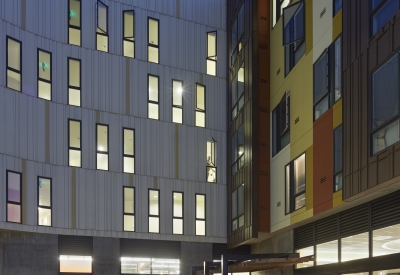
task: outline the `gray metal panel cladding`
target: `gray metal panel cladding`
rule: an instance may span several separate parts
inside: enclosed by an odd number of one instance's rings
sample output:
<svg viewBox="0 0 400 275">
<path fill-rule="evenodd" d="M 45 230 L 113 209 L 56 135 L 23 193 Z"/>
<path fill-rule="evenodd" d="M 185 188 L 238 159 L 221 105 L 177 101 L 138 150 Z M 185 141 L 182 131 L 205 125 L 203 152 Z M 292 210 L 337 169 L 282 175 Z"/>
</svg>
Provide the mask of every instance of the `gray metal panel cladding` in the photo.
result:
<svg viewBox="0 0 400 275">
<path fill-rule="evenodd" d="M 71 255 L 88 256 L 92 256 L 93 252 L 93 238 L 91 237 L 77 236 L 68 236 L 60 235 L 58 238 L 59 255 Z"/>
</svg>

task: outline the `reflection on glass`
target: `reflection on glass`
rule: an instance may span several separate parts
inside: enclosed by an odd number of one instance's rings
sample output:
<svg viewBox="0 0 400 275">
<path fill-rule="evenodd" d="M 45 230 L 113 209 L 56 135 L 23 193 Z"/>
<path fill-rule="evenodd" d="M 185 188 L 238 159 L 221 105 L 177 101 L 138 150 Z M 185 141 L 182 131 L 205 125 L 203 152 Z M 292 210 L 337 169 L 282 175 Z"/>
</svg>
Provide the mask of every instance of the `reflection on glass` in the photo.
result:
<svg viewBox="0 0 400 275">
<path fill-rule="evenodd" d="M 316 245 L 316 265 L 323 265 L 327 264 L 336 263 L 338 262 L 338 242 L 339 241 L 335 240 L 333 241 L 321 244 Z"/>
<path fill-rule="evenodd" d="M 369 257 L 369 236 L 368 232 L 360 234 L 344 238 L 341 239 L 341 261 L 344 262 L 358 259 L 367 258 Z"/>
<path fill-rule="evenodd" d="M 400 140 L 399 125 L 399 120 L 396 120 L 396 121 L 390 124 L 381 130 L 375 133 L 372 138 L 373 146 L 373 154 L 375 154 L 379 152 L 392 145 Z"/>
<path fill-rule="evenodd" d="M 164 259 L 152 258 L 154 259 L 148 258 L 139 258 L 121 257 L 121 273 L 124 274 L 180 274 L 180 263 L 179 259 Z"/>
<path fill-rule="evenodd" d="M 372 232 L 373 248 L 373 257 L 392 254 L 400 253 L 400 224 L 391 226 L 375 230 Z"/>
</svg>

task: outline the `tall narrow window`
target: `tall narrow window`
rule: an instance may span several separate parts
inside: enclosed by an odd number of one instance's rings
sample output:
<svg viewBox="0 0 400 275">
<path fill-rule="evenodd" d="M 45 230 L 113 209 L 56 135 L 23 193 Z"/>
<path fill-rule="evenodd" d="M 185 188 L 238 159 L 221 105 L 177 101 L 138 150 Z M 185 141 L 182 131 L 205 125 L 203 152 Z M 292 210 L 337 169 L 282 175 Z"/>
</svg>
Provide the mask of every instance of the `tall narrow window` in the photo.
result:
<svg viewBox="0 0 400 275">
<path fill-rule="evenodd" d="M 20 173 L 7 170 L 6 172 L 7 174 L 7 222 L 21 223 L 22 211 L 22 202 L 21 198 L 22 188 L 22 174 Z"/>
<path fill-rule="evenodd" d="M 214 31 L 212 32 L 208 32 L 207 35 L 207 58 L 206 62 L 207 68 L 207 74 L 210 75 L 216 76 L 217 66 L 217 33 L 218 32 Z"/>
<path fill-rule="evenodd" d="M 244 64 L 243 62 L 237 73 L 234 79 L 231 83 L 232 87 L 232 119 L 234 119 L 240 111 L 244 105 L 244 89 L 245 85 L 244 84 L 244 76 L 245 72 L 244 68 Z"/>
<path fill-rule="evenodd" d="M 183 234 L 183 193 L 181 192 L 173 192 L 173 234 Z"/>
<path fill-rule="evenodd" d="M 339 12 L 342 7 L 342 0 L 333 0 L 333 14 L 334 16 Z"/>
<path fill-rule="evenodd" d="M 231 64 L 232 66 L 234 62 L 241 51 L 243 47 L 244 39 L 244 6 L 243 3 L 235 20 L 232 26 L 231 35 L 231 46 L 230 44 L 231 50 Z"/>
<path fill-rule="evenodd" d="M 182 101 L 183 95 L 183 81 L 174 80 L 172 81 L 173 91 L 173 97 L 172 116 L 172 120 L 174 123 L 178 123 L 182 124 L 183 120 L 183 99 Z"/>
<path fill-rule="evenodd" d="M 135 48 L 135 42 L 134 38 L 135 32 L 135 26 L 134 22 L 135 18 L 133 9 L 130 11 L 124 11 L 123 14 L 123 44 L 123 52 L 124 56 L 134 58 Z"/>
<path fill-rule="evenodd" d="M 216 182 L 217 180 L 217 169 L 215 159 L 215 151 L 216 143 L 214 139 L 207 141 L 207 154 L 206 152 L 207 162 L 206 168 L 207 176 L 207 182 Z"/>
<path fill-rule="evenodd" d="M 123 146 L 124 144 L 123 151 L 123 158 L 124 172 L 127 173 L 134 173 L 135 169 L 134 170 L 135 152 L 135 136 L 134 129 L 123 128 Z"/>
<path fill-rule="evenodd" d="M 7 87 L 14 90 L 21 91 L 22 60 L 21 42 L 7 36 Z"/>
<path fill-rule="evenodd" d="M 69 26 L 68 38 L 69 44 L 80 46 L 81 46 L 81 1 L 79 0 L 69 0 L 69 7 L 68 28 Z"/>
<path fill-rule="evenodd" d="M 159 212 L 160 212 L 159 195 L 159 190 L 155 190 L 149 189 L 149 233 L 159 233 L 159 221 L 160 217 Z"/>
<path fill-rule="evenodd" d="M 281 16 L 283 12 L 283 8 L 285 8 L 288 4 L 289 6 L 290 0 L 272 0 L 273 6 L 273 26 L 275 26 L 275 25 Z"/>
<path fill-rule="evenodd" d="M 52 191 L 52 181 L 50 178 L 38 177 L 38 225 L 47 226 L 52 226 L 52 199 L 51 195 Z"/>
<path fill-rule="evenodd" d="M 286 187 L 286 215 L 305 206 L 306 204 L 306 185 L 305 170 L 306 166 L 305 159 L 305 152 L 300 156 L 294 160 L 285 167 Z"/>
<path fill-rule="evenodd" d="M 150 62 L 159 63 L 159 20 L 152 18 L 149 17 L 148 20 L 148 61 Z"/>
<path fill-rule="evenodd" d="M 135 231 L 135 189 L 132 187 L 124 187 L 124 231 Z"/>
<path fill-rule="evenodd" d="M 232 194 L 232 231 L 233 231 L 243 226 L 244 226 L 244 184 L 241 184 L 238 189 L 235 190 Z"/>
<path fill-rule="evenodd" d="M 49 52 L 38 49 L 38 97 L 43 99 L 50 100 L 51 102 L 52 91 L 51 76 L 52 78 L 51 57 L 51 53 Z"/>
<path fill-rule="evenodd" d="M 68 104 L 70 105 L 77 106 L 81 106 L 81 61 L 78 59 L 68 58 L 68 78 L 69 83 L 68 88 Z"/>
<path fill-rule="evenodd" d="M 343 141 L 342 130 L 342 126 L 338 126 L 334 131 L 334 192 L 335 192 L 342 189 L 342 145 Z"/>
<path fill-rule="evenodd" d="M 243 167 L 244 163 L 244 128 L 243 123 L 236 132 L 232 138 L 232 158 L 231 156 L 232 162 L 232 175 L 233 175 Z"/>
<path fill-rule="evenodd" d="M 97 3 L 97 31 L 96 35 L 97 45 L 97 50 L 101 51 L 108 52 L 108 8 L 105 4 L 98 0 Z"/>
<path fill-rule="evenodd" d="M 152 75 L 148 75 L 148 117 L 152 119 L 159 119 L 159 77 L 157 76 Z"/>
<path fill-rule="evenodd" d="M 69 127 L 69 147 L 68 145 L 69 153 L 69 166 L 80 167 L 81 167 L 81 144 L 82 146 L 81 137 L 81 121 L 69 119 L 68 121 Z"/>
<path fill-rule="evenodd" d="M 196 230 L 195 234 L 201 236 L 205 236 L 206 234 L 206 196 L 203 194 L 196 194 Z"/>
<path fill-rule="evenodd" d="M 274 156 L 287 145 L 289 144 L 290 140 L 290 96 L 289 92 L 286 92 L 281 101 L 273 111 L 272 114 L 272 156 Z"/>
<path fill-rule="evenodd" d="M 205 127 L 206 117 L 205 110 L 206 112 L 205 95 L 206 89 L 203 85 L 196 83 L 196 92 L 195 101 L 196 99 L 195 106 L 195 125 L 198 127 Z"/>
<path fill-rule="evenodd" d="M 97 169 L 102 170 L 108 170 L 108 125 L 98 124 L 96 124 L 97 140 L 97 153 L 96 157 L 97 163 Z"/>
</svg>

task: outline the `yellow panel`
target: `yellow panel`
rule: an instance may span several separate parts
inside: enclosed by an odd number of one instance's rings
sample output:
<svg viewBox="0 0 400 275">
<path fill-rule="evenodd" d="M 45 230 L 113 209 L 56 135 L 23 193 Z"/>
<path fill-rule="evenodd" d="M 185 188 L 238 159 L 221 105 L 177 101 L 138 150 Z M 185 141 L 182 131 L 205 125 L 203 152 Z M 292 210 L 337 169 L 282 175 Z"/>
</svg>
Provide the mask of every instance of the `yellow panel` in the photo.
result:
<svg viewBox="0 0 400 275">
<path fill-rule="evenodd" d="M 342 99 L 339 100 L 339 101 L 334 104 L 333 109 L 333 129 L 334 129 L 340 125 L 341 123 L 342 125 Z"/>
<path fill-rule="evenodd" d="M 332 40 L 335 40 L 342 32 L 342 9 L 334 16 L 333 21 L 333 27 L 332 36 Z"/>
<path fill-rule="evenodd" d="M 313 208 L 313 145 L 306 150 L 306 209 L 308 210 Z"/>
<path fill-rule="evenodd" d="M 271 103 L 270 101 L 272 111 L 280 101 L 285 91 L 282 87 L 284 80 L 285 75 L 284 58 L 284 48 L 282 45 L 282 17 L 278 22 L 271 31 L 270 36 L 270 41 L 275 41 L 275 43 L 270 43 L 271 52 L 270 57 L 270 70 L 271 86 L 270 93 Z"/>
<path fill-rule="evenodd" d="M 346 203 L 343 201 L 342 200 L 342 190 L 339 191 L 334 193 L 333 196 L 333 208 L 337 207 Z"/>
<path fill-rule="evenodd" d="M 305 208 L 303 208 L 291 214 L 291 224 L 294 224 L 304 220 L 312 217 L 313 215 L 313 209 L 308 209 L 308 210 Z"/>
<path fill-rule="evenodd" d="M 313 47 L 313 4 L 312 0 L 307 0 L 305 1 L 305 5 L 306 11 L 305 9 L 306 28 L 306 54 L 310 53 Z"/>
</svg>

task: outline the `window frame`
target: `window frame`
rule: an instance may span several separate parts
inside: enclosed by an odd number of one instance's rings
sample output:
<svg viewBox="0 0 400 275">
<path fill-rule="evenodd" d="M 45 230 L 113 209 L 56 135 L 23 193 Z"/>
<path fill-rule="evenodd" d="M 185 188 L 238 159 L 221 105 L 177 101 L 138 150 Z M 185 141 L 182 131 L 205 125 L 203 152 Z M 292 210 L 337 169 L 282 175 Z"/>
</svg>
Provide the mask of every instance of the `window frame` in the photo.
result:
<svg viewBox="0 0 400 275">
<path fill-rule="evenodd" d="M 217 30 L 212 30 L 214 31 L 210 31 L 206 32 L 207 37 L 206 58 L 206 75 L 217 76 L 217 65 L 218 47 L 218 41 L 217 37 L 218 33 Z M 208 54 L 209 36 L 210 33 L 215 33 L 215 56 L 211 56 Z M 208 75 L 207 68 L 207 61 L 210 61 L 215 63 L 215 75 L 209 74 Z"/>
<path fill-rule="evenodd" d="M 272 152 L 272 157 L 276 156 L 280 151 L 288 145 L 290 144 L 290 113 L 291 115 L 290 108 L 290 92 L 286 91 L 279 103 L 275 107 L 272 112 L 272 121 L 271 125 L 272 129 L 272 148 L 271 146 Z M 282 119 L 281 115 L 282 113 L 281 107 L 282 107 L 283 102 L 287 102 L 285 104 L 285 115 L 286 125 L 285 129 L 281 130 L 280 128 Z M 289 135 L 289 141 L 287 145 L 282 146 L 282 138 L 287 135 Z M 276 112 L 276 123 L 275 121 L 276 127 L 276 134 L 274 131 L 274 112 Z M 276 147 L 276 151 L 274 154 L 274 147 Z"/>
<path fill-rule="evenodd" d="M 184 124 L 183 106 L 184 102 L 183 98 L 184 88 L 183 90 L 184 84 L 184 83 L 182 80 L 172 79 L 172 106 L 171 121 L 174 123 L 180 124 Z M 175 105 L 174 102 L 174 82 L 176 82 L 180 83 L 182 88 L 181 99 L 182 104 L 180 105 Z M 177 122 L 174 121 L 174 116 L 173 112 L 175 108 L 177 109 L 181 109 L 182 115 L 181 119 L 182 121 L 181 123 Z"/>
<path fill-rule="evenodd" d="M 343 2 L 341 8 L 336 11 L 336 2 L 339 0 L 335 0 L 331 1 L 333 2 L 333 17 L 337 15 L 342 8 L 343 4 Z"/>
<path fill-rule="evenodd" d="M 206 211 L 207 210 L 206 203 L 206 194 L 200 193 L 195 193 L 195 229 L 195 236 L 207 236 L 207 224 L 206 220 L 207 216 Z M 197 215 L 197 196 L 203 196 L 204 198 L 204 218 L 198 218 Z M 199 221 L 204 221 L 204 235 L 198 235 L 197 233 L 197 229 L 196 222 Z"/>
<path fill-rule="evenodd" d="M 206 182 L 215 183 L 217 183 L 217 174 L 216 157 L 216 141 L 212 137 L 211 140 L 207 140 L 206 145 Z M 216 169 L 214 170 L 215 174 L 215 182 L 209 181 L 208 180 L 208 168 L 212 169 L 212 168 Z M 211 144 L 211 154 L 210 156 L 211 158 L 210 163 L 213 165 L 209 165 L 208 163 L 207 156 L 207 143 L 210 142 Z M 214 145 L 214 156 L 212 148 Z"/>
<path fill-rule="evenodd" d="M 373 30 L 373 26 L 372 21 L 374 16 L 391 0 L 382 0 L 374 9 L 372 6 L 372 2 L 373 1 L 369 0 L 369 13 L 370 31 L 370 37 L 372 37 L 379 33 L 379 28 L 374 34 Z M 388 22 L 389 23 L 393 16 L 390 18 L 388 18 L 388 20 L 381 28 L 385 26 Z M 399 8 L 395 14 L 400 10 Z"/>
<path fill-rule="evenodd" d="M 50 81 L 39 77 L 39 72 L 40 68 L 38 66 L 37 69 L 37 97 L 45 100 L 48 100 L 44 98 L 39 96 L 39 83 L 40 81 L 50 84 L 50 99 L 47 101 L 52 101 L 52 92 L 53 88 L 52 81 L 52 53 L 48 51 L 44 50 L 40 48 L 37 48 L 37 65 L 39 62 L 39 58 L 40 52 L 43 52 L 50 55 L 50 69 L 49 67 L 50 73 Z"/>
<path fill-rule="evenodd" d="M 245 87 L 245 63 L 244 60 L 236 73 L 235 78 L 231 81 L 231 85 L 236 85 L 236 93 L 237 91 L 236 97 L 238 97 L 235 103 L 231 102 L 232 105 L 231 110 L 232 119 L 231 120 L 235 119 L 240 112 L 244 107 Z M 243 70 L 243 90 L 240 95 L 239 93 L 239 72 L 242 68 Z M 243 100 L 242 104 L 239 109 L 240 102 Z M 237 81 L 235 84 L 235 80 L 237 76 Z M 235 117 L 233 114 L 235 110 Z M 233 92 L 233 88 L 232 86 L 232 90 Z"/>
<path fill-rule="evenodd" d="M 122 227 L 124 232 L 136 232 L 136 218 L 135 214 L 136 210 L 136 192 L 135 187 L 129 186 L 123 186 L 123 212 Z M 133 214 L 131 213 L 125 212 L 125 190 L 127 189 L 133 189 Z M 134 229 L 133 231 L 129 231 L 125 230 L 125 216 L 133 216 L 134 222 Z"/>
<path fill-rule="evenodd" d="M 68 10 L 69 8 L 68 15 L 68 29 L 67 33 L 68 37 L 68 44 L 70 45 L 81 46 L 82 42 L 82 29 L 81 31 L 82 25 L 82 0 L 77 0 L 80 4 L 80 10 L 79 15 L 80 13 L 79 19 L 80 27 L 75 26 L 70 24 L 70 16 L 71 0 L 68 0 Z M 72 44 L 70 42 L 70 28 L 77 30 L 79 30 L 80 38 L 80 45 Z"/>
<path fill-rule="evenodd" d="M 201 84 L 197 82 L 195 84 L 195 125 L 196 127 L 200 127 L 205 128 L 207 124 L 206 123 L 206 86 Z M 202 110 L 198 108 L 197 107 L 197 101 L 198 95 L 197 97 L 198 89 L 197 91 L 198 86 L 201 86 L 204 90 L 204 109 Z M 199 112 L 204 114 L 204 127 L 202 126 L 198 126 L 197 123 L 197 118 L 196 114 Z"/>
<path fill-rule="evenodd" d="M 243 122 L 234 133 L 232 137 L 231 138 L 232 144 L 233 146 L 235 142 L 236 148 L 234 149 L 238 150 L 239 146 L 238 139 L 239 141 L 239 131 L 243 126 L 243 152 L 240 156 L 236 156 L 232 155 L 232 160 L 231 167 L 232 175 L 234 175 L 238 172 L 244 167 L 245 144 L 245 139 L 244 124 Z M 236 139 L 234 142 L 233 139 Z M 235 166 L 235 170 L 234 168 Z"/>
<path fill-rule="evenodd" d="M 5 72 L 6 82 L 6 87 L 9 89 L 15 90 L 15 91 L 22 92 L 22 41 L 16 39 L 10 36 L 6 35 L 6 68 Z M 8 51 L 9 39 L 13 40 L 15 42 L 19 43 L 20 47 L 19 57 L 20 59 L 20 69 L 19 71 L 9 66 L 9 53 Z M 16 90 L 10 87 L 9 88 L 8 77 L 8 70 L 9 70 L 20 75 L 20 90 Z"/>
<path fill-rule="evenodd" d="M 22 185 L 22 172 L 13 171 L 13 170 L 6 169 L 6 222 L 10 223 L 21 224 L 22 224 L 22 209 L 23 201 L 22 192 L 23 194 Z M 8 173 L 19 174 L 20 178 L 19 187 L 20 185 L 20 192 L 19 196 L 20 198 L 20 202 L 9 201 L 8 193 L 9 187 L 9 180 Z M 20 222 L 17 222 L 9 221 L 8 212 L 8 206 L 9 204 L 18 205 L 20 208 Z"/>
<path fill-rule="evenodd" d="M 96 170 L 109 171 L 109 125 L 101 123 L 96 123 Z M 98 136 L 99 126 L 103 126 L 107 127 L 107 151 L 99 151 L 98 146 L 99 148 L 99 143 Z M 107 169 L 99 169 L 97 165 L 98 159 L 98 154 L 102 154 L 107 155 Z"/>
<path fill-rule="evenodd" d="M 108 8 L 109 10 L 109 6 L 99 0 L 97 0 L 96 7 L 96 50 L 104 52 L 109 52 L 109 19 L 108 17 L 109 13 Z M 100 28 L 99 27 L 99 12 L 98 14 L 99 8 L 99 3 L 101 3 L 106 9 L 106 26 L 107 30 L 105 31 Z M 105 36 L 107 39 L 107 50 L 105 51 L 99 50 L 97 46 L 98 42 L 98 38 L 99 34 L 101 36 Z M 103 32 L 99 32 L 99 28 L 101 31 Z"/>
<path fill-rule="evenodd" d="M 81 86 L 82 82 L 82 70 L 81 59 L 74 58 L 70 57 L 68 57 L 67 60 L 68 82 L 68 95 L 67 102 L 68 100 L 68 105 L 73 106 L 81 107 L 82 105 L 82 90 Z M 79 82 L 80 86 L 79 87 L 70 85 L 70 78 L 71 80 L 70 71 L 70 60 L 77 61 L 79 62 Z M 70 95 L 69 91 L 70 89 L 79 90 L 80 98 L 79 97 L 80 104 L 79 106 L 70 104 Z"/>
<path fill-rule="evenodd" d="M 303 152 L 284 166 L 285 182 L 285 215 L 288 215 L 305 207 L 306 207 L 306 203 L 301 207 L 297 209 L 295 209 L 295 199 L 300 196 L 304 194 L 306 195 L 307 187 L 307 159 L 306 152 Z M 304 161 L 305 168 L 304 171 L 305 182 L 304 187 L 304 191 L 301 191 L 297 193 L 294 193 L 294 189 L 295 184 L 294 179 L 294 162 L 298 159 L 304 155 L 305 160 Z M 289 187 L 290 188 L 289 193 L 290 204 L 289 205 L 289 209 L 290 210 L 286 209 L 288 196 L 286 187 L 287 179 L 286 169 L 289 165 L 290 180 Z"/>
<path fill-rule="evenodd" d="M 134 174 L 135 174 L 136 169 L 135 152 L 135 133 L 135 129 L 131 128 L 123 127 L 122 136 L 123 141 L 122 142 L 122 147 L 123 165 L 123 173 Z M 125 130 L 134 132 L 133 133 L 133 155 L 125 154 L 124 146 L 125 144 Z M 124 168 L 125 166 L 125 157 L 129 158 L 133 158 L 134 162 L 134 168 L 133 166 L 134 171 L 133 173 L 129 172 L 125 172 Z"/>
<path fill-rule="evenodd" d="M 147 118 L 151 119 L 155 119 L 149 117 L 149 104 L 156 104 L 158 108 L 157 107 L 158 113 L 158 118 L 154 120 L 160 120 L 160 107 L 159 103 L 160 99 L 160 77 L 156 75 L 151 74 L 147 74 L 147 102 L 148 102 L 147 106 L 148 111 Z M 157 78 L 157 96 L 158 100 L 157 102 L 152 100 L 150 100 L 150 90 L 149 92 L 150 86 L 150 76 L 153 77 Z"/>
<path fill-rule="evenodd" d="M 231 64 L 233 66 L 234 62 L 239 55 L 244 45 L 244 24 L 245 18 L 244 20 L 245 15 L 244 10 L 244 4 L 242 4 L 238 10 L 237 14 L 236 14 L 234 22 L 232 25 L 233 30 L 235 26 L 236 28 L 236 36 L 237 40 L 236 45 L 231 45 L 229 56 Z M 241 12 L 243 12 L 243 32 L 239 34 L 239 23 Z M 230 43 L 232 43 L 232 35 L 233 33 L 231 29 L 230 33 L 231 37 L 230 38 Z"/>
<path fill-rule="evenodd" d="M 52 227 L 53 225 L 53 214 L 52 207 L 53 203 L 52 188 L 52 178 L 49 177 L 37 176 L 37 205 L 38 209 L 37 222 L 38 226 Z M 45 179 L 50 180 L 50 206 L 44 206 L 40 205 L 39 201 L 40 195 L 40 188 L 39 183 L 40 185 L 40 179 Z M 49 209 L 51 213 L 51 216 L 50 225 L 40 225 L 39 222 L 39 208 Z"/>
<path fill-rule="evenodd" d="M 123 14 L 122 18 L 123 22 L 123 30 L 122 34 L 123 39 L 122 48 L 122 53 L 124 57 L 135 58 L 135 53 L 136 49 L 135 44 L 135 10 L 123 10 Z M 129 40 L 130 37 L 126 37 L 125 34 L 125 13 L 129 13 L 130 11 L 133 15 L 133 35 L 132 40 Z M 133 57 L 129 56 L 127 56 L 123 53 L 125 53 L 125 43 L 123 42 L 129 42 L 133 44 Z"/>
<path fill-rule="evenodd" d="M 231 231 L 233 232 L 243 227 L 245 225 L 239 226 L 239 219 L 246 214 L 243 206 L 243 213 L 239 213 L 239 189 L 242 188 L 243 188 L 243 202 L 245 198 L 244 193 L 244 183 L 241 183 L 236 189 L 231 192 L 231 199 L 233 193 L 236 192 L 236 211 L 236 215 L 234 218 L 232 214 L 231 220 Z M 235 229 L 233 229 L 233 222 L 236 221 L 237 221 L 237 228 Z M 231 203 L 231 208 L 232 206 L 232 201 Z M 232 213 L 232 211 L 230 212 Z"/>
<path fill-rule="evenodd" d="M 150 62 L 158 64 L 160 64 L 160 50 L 159 52 L 160 46 L 160 20 L 153 17 L 148 16 L 147 19 L 147 50 L 148 54 L 147 61 Z M 149 42 L 150 38 L 150 20 L 158 21 L 157 22 L 157 44 L 153 44 Z M 156 48 L 158 53 L 158 58 L 157 62 L 153 62 L 149 60 L 149 47 Z"/>
<path fill-rule="evenodd" d="M 177 220 L 182 220 L 182 233 L 180 234 L 174 233 L 174 222 L 172 222 L 172 234 L 175 235 L 184 235 L 185 231 L 184 220 L 184 192 L 180 191 L 172 191 L 172 221 Z M 181 217 L 177 216 L 175 216 L 174 209 L 175 211 L 174 202 L 174 194 L 181 194 L 182 196 L 182 215 Z"/>
<path fill-rule="evenodd" d="M 160 234 L 160 189 L 158 189 L 148 188 L 148 233 L 156 234 Z M 158 215 L 154 215 L 150 214 L 150 191 L 155 191 L 158 193 L 157 197 L 158 203 Z M 150 218 L 158 218 L 158 232 L 150 232 Z"/>
<path fill-rule="evenodd" d="M 82 166 L 82 121 L 80 120 L 68 118 L 68 167 L 76 167 L 81 168 Z M 70 138 L 70 121 L 79 122 L 80 128 L 80 139 L 79 137 L 80 143 L 80 148 L 78 148 L 70 146 L 71 141 Z M 80 166 L 71 166 L 70 163 L 70 150 L 79 151 L 80 153 Z"/>
<path fill-rule="evenodd" d="M 291 44 L 284 46 L 284 56 L 285 74 L 285 78 L 286 78 L 297 64 L 304 56 L 306 52 L 305 46 L 306 46 L 305 42 L 306 43 L 305 39 L 303 39 Z M 304 45 L 304 52 L 301 56 L 297 62 L 296 62 L 295 58 L 296 54 Z M 288 63 L 289 67 L 290 68 L 286 68 L 286 60 L 289 59 Z M 288 53 L 285 53 L 287 49 Z"/>
<path fill-rule="evenodd" d="M 336 128 L 333 129 L 333 191 L 334 193 L 339 191 L 343 189 L 343 128 L 343 124 L 341 124 L 336 127 Z M 338 171 L 336 171 L 335 166 L 335 162 L 336 156 L 335 152 L 336 152 L 336 141 L 335 137 L 336 131 L 340 129 L 341 127 L 342 133 L 341 137 L 342 149 L 342 157 L 341 164 L 342 168 Z M 338 174 L 342 174 L 342 186 L 341 188 L 336 190 L 335 181 L 336 176 L 340 175 Z"/>
</svg>

